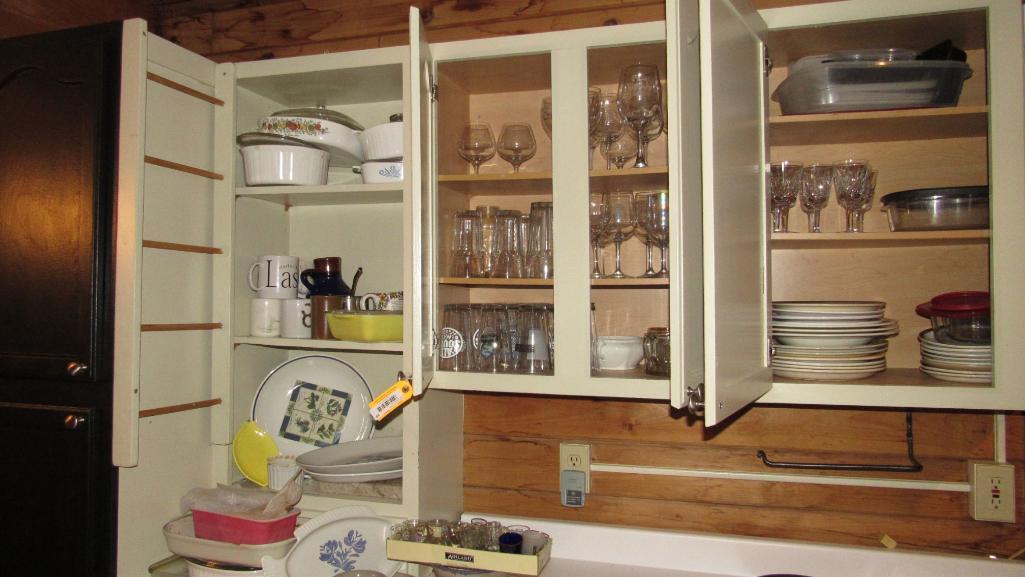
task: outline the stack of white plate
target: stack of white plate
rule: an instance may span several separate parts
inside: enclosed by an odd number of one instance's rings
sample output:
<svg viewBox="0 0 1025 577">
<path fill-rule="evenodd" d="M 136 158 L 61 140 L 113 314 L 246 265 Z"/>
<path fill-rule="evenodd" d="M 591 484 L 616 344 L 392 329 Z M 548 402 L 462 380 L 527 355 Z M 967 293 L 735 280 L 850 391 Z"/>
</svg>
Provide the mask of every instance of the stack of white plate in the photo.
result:
<svg viewBox="0 0 1025 577">
<path fill-rule="evenodd" d="M 775 301 L 773 305 L 773 327 L 774 347 L 773 366 L 774 374 L 781 377 L 815 380 L 848 380 L 864 378 L 886 369 L 887 340 L 899 332 L 897 321 L 884 318 L 885 303 L 874 301 Z"/>
<path fill-rule="evenodd" d="M 992 345 L 975 345 L 942 343 L 936 340 L 933 329 L 929 329 L 920 333 L 918 338 L 921 349 L 921 370 L 934 378 L 947 381 L 970 383 L 992 383 Z"/>
<path fill-rule="evenodd" d="M 377 481 L 402 477 L 402 437 L 380 437 L 371 439 L 341 443 L 313 450 L 297 457 L 296 461 L 300 468 L 312 478 L 322 482 L 333 483 L 347 483 Z"/>
</svg>

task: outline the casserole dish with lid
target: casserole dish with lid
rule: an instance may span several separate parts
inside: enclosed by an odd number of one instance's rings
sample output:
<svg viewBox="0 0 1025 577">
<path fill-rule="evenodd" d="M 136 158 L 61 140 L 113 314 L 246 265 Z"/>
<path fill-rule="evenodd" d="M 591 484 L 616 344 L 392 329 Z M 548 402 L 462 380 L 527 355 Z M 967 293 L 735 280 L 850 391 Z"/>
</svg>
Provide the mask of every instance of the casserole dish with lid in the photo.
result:
<svg viewBox="0 0 1025 577">
<path fill-rule="evenodd" d="M 251 132 L 238 135 L 237 140 L 243 158 L 245 181 L 248 186 L 271 185 L 323 185 L 327 183 L 329 154 L 324 147 L 287 136 L 258 132 Z"/>
<path fill-rule="evenodd" d="M 361 163 L 363 159 L 363 149 L 359 134 L 363 129 L 362 125 L 343 113 L 322 107 L 290 109 L 279 111 L 261 119 L 259 126 L 260 131 L 294 138 L 325 147 L 330 152 L 332 165 L 347 166 Z"/>
</svg>

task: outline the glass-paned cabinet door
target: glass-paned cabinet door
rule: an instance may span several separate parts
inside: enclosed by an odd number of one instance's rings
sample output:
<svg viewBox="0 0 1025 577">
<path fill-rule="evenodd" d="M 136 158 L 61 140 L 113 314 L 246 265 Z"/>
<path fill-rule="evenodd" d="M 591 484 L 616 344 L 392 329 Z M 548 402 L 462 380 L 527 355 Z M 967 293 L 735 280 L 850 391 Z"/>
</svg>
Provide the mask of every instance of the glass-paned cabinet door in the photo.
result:
<svg viewBox="0 0 1025 577">
<path fill-rule="evenodd" d="M 590 154 L 588 217 L 590 237 L 591 375 L 604 378 L 668 380 L 670 371 L 669 289 L 672 275 L 669 256 L 670 212 L 680 205 L 669 193 L 668 131 L 672 129 L 666 111 L 670 90 L 667 74 L 665 41 L 637 45 L 593 47 L 587 51 L 587 65 Z"/>
<path fill-rule="evenodd" d="M 444 383 L 459 382 L 457 375 L 476 373 L 509 376 L 545 376 L 554 374 L 554 254 L 551 133 L 542 111 L 551 94 L 551 61 L 548 53 L 436 62 L 436 151 L 437 180 L 436 203 L 437 325 L 436 379 Z"/>
</svg>

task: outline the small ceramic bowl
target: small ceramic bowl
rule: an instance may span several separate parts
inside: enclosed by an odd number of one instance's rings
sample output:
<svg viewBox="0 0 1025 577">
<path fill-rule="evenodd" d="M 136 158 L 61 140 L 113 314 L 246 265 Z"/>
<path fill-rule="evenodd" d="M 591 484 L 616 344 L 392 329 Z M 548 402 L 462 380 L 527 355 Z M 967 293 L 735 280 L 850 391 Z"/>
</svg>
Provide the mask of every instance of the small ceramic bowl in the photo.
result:
<svg viewBox="0 0 1025 577">
<path fill-rule="evenodd" d="M 362 164 L 359 168 L 354 167 L 354 171 L 361 173 L 364 183 L 394 183 L 401 182 L 404 177 L 403 162 L 368 162 Z"/>
<path fill-rule="evenodd" d="M 403 157 L 403 142 L 404 124 L 401 120 L 378 125 L 365 129 L 360 135 L 364 156 L 367 161 L 376 161 L 400 159 Z"/>
</svg>

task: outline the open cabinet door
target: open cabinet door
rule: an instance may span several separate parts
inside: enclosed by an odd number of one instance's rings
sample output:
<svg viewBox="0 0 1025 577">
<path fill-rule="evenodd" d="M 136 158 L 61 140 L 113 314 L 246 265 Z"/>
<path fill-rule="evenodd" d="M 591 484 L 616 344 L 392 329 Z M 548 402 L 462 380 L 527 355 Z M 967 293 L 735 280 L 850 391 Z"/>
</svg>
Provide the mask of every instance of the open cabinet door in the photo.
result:
<svg viewBox="0 0 1025 577">
<path fill-rule="evenodd" d="M 763 74 L 765 25 L 746 0 L 700 0 L 701 168 L 702 175 L 704 318 L 705 426 L 715 425 L 757 399 L 771 388 L 767 338 L 767 251 L 764 162 L 765 156 L 765 78 Z"/>
<path fill-rule="evenodd" d="M 411 152 L 409 170 L 411 185 L 410 201 L 406 205 L 408 212 L 408 226 L 412 239 L 411 271 L 412 279 L 409 314 L 412 318 L 412 358 L 411 377 L 415 395 L 419 396 L 427 389 L 433 377 L 434 355 L 433 340 L 434 314 L 434 247 L 433 216 L 434 212 L 433 189 L 434 176 L 432 103 L 433 63 L 418 9 L 411 6 L 409 15 L 410 45 L 410 112 L 408 120 L 411 126 Z"/>
</svg>

